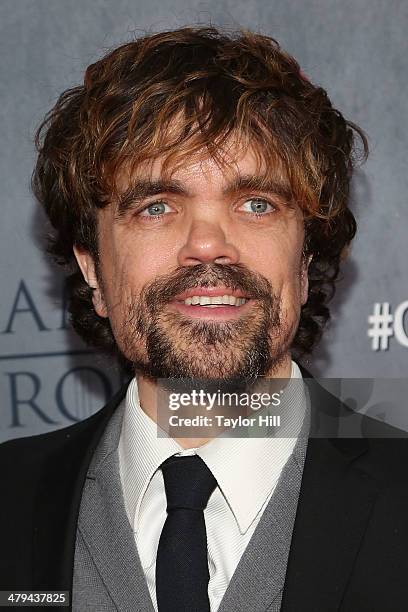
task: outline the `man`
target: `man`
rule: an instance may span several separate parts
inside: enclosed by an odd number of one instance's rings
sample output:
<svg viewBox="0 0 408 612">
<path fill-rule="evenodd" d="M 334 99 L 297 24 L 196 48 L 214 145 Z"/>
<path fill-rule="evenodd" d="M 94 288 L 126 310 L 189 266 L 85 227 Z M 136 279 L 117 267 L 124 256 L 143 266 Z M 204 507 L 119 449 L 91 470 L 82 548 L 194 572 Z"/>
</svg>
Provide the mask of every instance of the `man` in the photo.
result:
<svg viewBox="0 0 408 612">
<path fill-rule="evenodd" d="M 355 234 L 355 220 L 348 206 L 349 186 L 359 139 L 366 150 L 365 136 L 333 107 L 324 90 L 313 85 L 273 39 L 246 31 L 231 35 L 209 28 L 185 28 L 142 38 L 117 48 L 87 69 L 83 85 L 64 92 L 40 128 L 37 140 L 39 155 L 32 185 L 54 228 L 52 252 L 69 270 L 70 311 L 74 328 L 92 346 L 118 355 L 133 378 L 104 409 L 79 424 L 53 433 L 5 443 L 0 450 L 3 473 L 1 590 L 69 591 L 72 610 L 209 611 L 363 611 L 406 610 L 408 603 L 407 573 L 408 503 L 405 469 L 408 447 L 395 430 L 356 416 L 323 389 L 292 358 L 312 350 L 329 315 L 327 302 L 333 291 L 341 257 Z M 241 438 L 205 435 L 194 428 L 190 436 L 158 435 L 159 391 L 183 382 L 221 385 L 221 389 L 286 379 L 287 408 L 302 415 L 291 435 Z M 349 425 L 350 436 L 338 437 L 342 418 Z"/>
</svg>

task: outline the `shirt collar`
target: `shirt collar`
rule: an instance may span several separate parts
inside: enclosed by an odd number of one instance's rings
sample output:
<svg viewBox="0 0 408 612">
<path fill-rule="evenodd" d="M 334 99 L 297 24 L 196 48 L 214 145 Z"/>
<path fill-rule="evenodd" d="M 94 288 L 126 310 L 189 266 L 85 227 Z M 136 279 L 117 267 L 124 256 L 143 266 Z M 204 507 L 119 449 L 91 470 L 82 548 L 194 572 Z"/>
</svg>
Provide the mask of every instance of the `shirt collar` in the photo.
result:
<svg viewBox="0 0 408 612">
<path fill-rule="evenodd" d="M 286 390 L 293 414 L 299 421 L 291 426 L 291 434 L 284 437 L 235 438 L 219 436 L 197 450 L 197 454 L 203 459 L 214 475 L 223 494 L 234 515 L 241 533 L 245 533 L 262 510 L 268 500 L 270 494 L 276 485 L 282 470 L 294 448 L 304 415 L 305 404 L 303 385 L 294 383 L 293 379 L 302 379 L 301 373 L 296 363 L 292 361 L 291 380 Z"/>
<path fill-rule="evenodd" d="M 121 434 L 118 447 L 120 475 L 124 493 L 125 506 L 131 526 L 136 524 L 141 501 L 152 477 L 161 464 L 169 457 L 183 450 L 181 446 L 172 438 L 163 433 L 163 437 L 158 437 L 158 426 L 143 410 L 140 405 L 138 392 L 137 379 L 133 378 L 127 390 L 125 402 L 125 407 Z"/>
<path fill-rule="evenodd" d="M 139 402 L 137 382 L 135 377 L 128 387 L 121 435 L 119 445 L 119 458 L 120 472 L 124 493 L 126 511 L 131 525 L 137 525 L 140 505 L 146 490 L 152 477 L 163 461 L 177 453 L 186 454 L 197 453 L 211 470 L 236 520 L 241 533 L 245 533 L 261 511 L 278 480 L 281 472 L 293 450 L 297 439 L 297 432 L 285 437 L 233 438 L 221 436 L 196 449 L 183 450 L 178 443 L 163 432 L 162 437 L 157 436 L 157 425 L 142 409 Z M 301 415 L 301 420 L 293 431 L 299 432 L 306 404 L 303 385 L 294 383 L 293 379 L 302 379 L 301 373 L 296 363 L 292 361 L 291 379 L 287 388 L 291 408 L 295 407 L 294 414 Z"/>
</svg>

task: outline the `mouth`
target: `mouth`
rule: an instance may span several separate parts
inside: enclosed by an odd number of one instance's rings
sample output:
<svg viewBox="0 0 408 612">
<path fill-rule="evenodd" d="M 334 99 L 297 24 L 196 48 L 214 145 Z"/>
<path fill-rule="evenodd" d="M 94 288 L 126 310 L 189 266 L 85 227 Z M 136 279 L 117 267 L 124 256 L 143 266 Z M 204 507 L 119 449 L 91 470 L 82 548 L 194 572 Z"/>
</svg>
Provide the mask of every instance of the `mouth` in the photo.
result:
<svg viewBox="0 0 408 612">
<path fill-rule="evenodd" d="M 226 320 L 239 318 L 250 307 L 250 303 L 253 301 L 250 296 L 239 290 L 234 290 L 224 287 L 195 287 L 176 296 L 169 304 L 170 308 L 193 318 L 199 318 L 209 320 Z"/>
</svg>

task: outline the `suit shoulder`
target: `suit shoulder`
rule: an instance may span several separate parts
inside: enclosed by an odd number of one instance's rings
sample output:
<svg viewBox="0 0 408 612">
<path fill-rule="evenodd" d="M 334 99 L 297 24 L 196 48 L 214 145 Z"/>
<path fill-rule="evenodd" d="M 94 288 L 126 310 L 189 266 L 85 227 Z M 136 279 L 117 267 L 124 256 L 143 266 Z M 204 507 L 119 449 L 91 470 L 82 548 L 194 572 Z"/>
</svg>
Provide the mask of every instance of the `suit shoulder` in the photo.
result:
<svg viewBox="0 0 408 612">
<path fill-rule="evenodd" d="M 406 488 L 406 467 L 408 464 L 408 433 L 389 424 L 367 417 L 364 419 L 364 430 L 363 435 L 367 440 L 369 448 L 369 452 L 364 456 L 363 461 L 367 469 L 374 474 L 388 486 L 404 483 L 404 488 Z"/>
<path fill-rule="evenodd" d="M 104 409 L 102 408 L 91 416 L 81 421 L 68 426 L 45 433 L 11 439 L 0 444 L 0 460 L 4 457 L 16 455 L 23 457 L 32 453 L 45 452 L 49 449 L 59 445 L 73 437 L 80 435 L 82 431 L 93 425 L 91 424 L 97 420 L 99 413 Z"/>
</svg>

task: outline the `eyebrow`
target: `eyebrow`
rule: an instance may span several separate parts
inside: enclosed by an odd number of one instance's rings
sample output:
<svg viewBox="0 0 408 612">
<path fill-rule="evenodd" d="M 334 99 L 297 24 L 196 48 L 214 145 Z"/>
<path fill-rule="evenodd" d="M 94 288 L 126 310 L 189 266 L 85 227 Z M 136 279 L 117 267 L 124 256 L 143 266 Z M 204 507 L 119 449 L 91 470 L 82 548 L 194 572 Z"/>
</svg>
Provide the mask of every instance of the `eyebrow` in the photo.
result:
<svg viewBox="0 0 408 612">
<path fill-rule="evenodd" d="M 120 218 L 124 216 L 128 210 L 133 208 L 146 199 L 153 196 L 166 193 L 178 195 L 185 197 L 192 197 L 191 193 L 181 182 L 174 180 L 165 181 L 160 179 L 139 179 L 131 183 L 130 187 L 119 196 L 117 203 L 117 217 Z M 293 197 L 291 189 L 281 181 L 273 179 L 269 177 L 260 175 L 240 175 L 227 184 L 223 190 L 223 195 L 230 195 L 244 191 L 254 191 L 271 193 L 277 196 L 289 205 Z"/>
<path fill-rule="evenodd" d="M 228 184 L 224 190 L 224 195 L 228 195 L 245 191 L 254 191 L 271 193 L 279 197 L 287 203 L 289 204 L 293 197 L 293 193 L 289 186 L 282 181 L 274 179 L 270 177 L 262 175 L 240 175 L 229 184 Z"/>
</svg>

